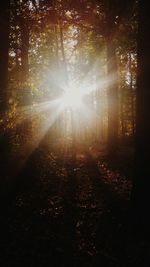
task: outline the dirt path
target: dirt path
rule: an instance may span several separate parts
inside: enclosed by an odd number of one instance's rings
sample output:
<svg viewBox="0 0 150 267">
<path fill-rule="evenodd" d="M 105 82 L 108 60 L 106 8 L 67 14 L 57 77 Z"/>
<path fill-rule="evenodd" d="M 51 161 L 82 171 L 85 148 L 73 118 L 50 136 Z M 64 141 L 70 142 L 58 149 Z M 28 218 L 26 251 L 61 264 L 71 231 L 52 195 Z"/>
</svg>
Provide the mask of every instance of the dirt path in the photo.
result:
<svg viewBox="0 0 150 267">
<path fill-rule="evenodd" d="M 103 177 L 104 173 L 98 166 L 97 162 L 93 158 L 88 152 L 81 151 L 76 153 L 76 158 L 72 158 L 72 151 L 67 147 L 54 153 L 54 151 L 46 146 L 42 145 L 32 154 L 18 178 L 18 185 L 15 189 L 15 193 L 13 199 L 3 214 L 1 222 L 2 238 L 0 250 L 2 254 L 0 261 L 0 266 L 42 266 L 58 266 L 62 267 L 79 266 L 87 267 L 106 266 L 127 266 L 126 251 L 126 242 L 123 223 L 124 217 L 124 205 L 120 197 L 113 189 L 112 184 L 103 181 L 107 178 Z"/>
</svg>

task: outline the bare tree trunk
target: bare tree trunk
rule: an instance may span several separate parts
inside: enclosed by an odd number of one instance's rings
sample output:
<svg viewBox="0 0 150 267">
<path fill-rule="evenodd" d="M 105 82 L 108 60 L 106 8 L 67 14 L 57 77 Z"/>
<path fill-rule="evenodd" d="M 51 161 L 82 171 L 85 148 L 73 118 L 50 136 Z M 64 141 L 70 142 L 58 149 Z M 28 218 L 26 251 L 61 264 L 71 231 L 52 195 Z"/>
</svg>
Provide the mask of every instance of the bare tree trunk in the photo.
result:
<svg viewBox="0 0 150 267">
<path fill-rule="evenodd" d="M 22 81 L 25 86 L 27 83 L 29 72 L 29 62 L 28 58 L 29 48 L 29 27 L 27 22 L 23 17 L 21 20 L 21 55 L 22 71 Z"/>
<path fill-rule="evenodd" d="M 0 44 L 0 112 L 4 112 L 6 110 L 7 106 L 7 90 L 8 72 L 8 58 L 9 40 L 9 12 L 10 4 L 9 0 L 5 0 L 3 4 L 0 5 L 0 35 L 1 39 Z"/>
<path fill-rule="evenodd" d="M 121 130 L 120 128 L 121 134 L 121 136 L 123 140 L 124 140 L 126 128 L 125 122 L 124 109 L 124 88 L 125 90 L 124 83 L 124 73 L 123 75 L 122 71 L 120 67 L 120 74 L 121 72 L 120 78 L 121 82 L 120 83 L 120 116 L 119 120 L 120 118 L 120 122 Z"/>
<path fill-rule="evenodd" d="M 135 111 L 134 98 L 133 83 L 133 78 L 132 67 L 132 63 L 131 52 L 129 55 L 129 68 L 130 78 L 130 82 L 131 98 L 131 118 L 132 122 L 131 120 L 132 126 L 132 133 L 134 137 L 135 131 Z"/>
<path fill-rule="evenodd" d="M 4 2 L 0 4 L 0 35 L 1 39 L 0 44 L 0 120 L 4 116 L 6 115 L 7 107 L 7 99 L 8 77 L 8 63 L 9 41 L 9 16 L 10 4 L 9 0 L 5 0 Z M 1 124 L 0 127 L 0 198 L 4 196 L 5 192 L 6 176 L 8 176 L 8 165 L 9 153 L 10 145 L 9 147 L 10 134 L 6 129 L 2 128 L 1 129 Z M 3 206 L 3 201 L 0 201 L 0 202 Z"/>
<path fill-rule="evenodd" d="M 107 95 L 108 101 L 108 149 L 110 153 L 112 153 L 116 152 L 118 143 L 118 118 L 119 120 L 118 111 L 118 84 L 117 69 L 116 54 L 114 41 L 112 40 L 111 36 L 106 38 L 107 54 L 107 63 L 108 83 Z"/>
<path fill-rule="evenodd" d="M 57 26 L 56 24 L 54 28 L 55 36 L 55 40 L 56 50 L 55 51 L 56 55 L 56 59 L 57 67 L 59 67 L 59 50 L 58 37 L 58 31 Z"/>
<path fill-rule="evenodd" d="M 150 4 L 146 1 L 139 0 L 139 21 L 138 44 L 138 66 L 137 89 L 137 100 L 136 137 L 136 152 L 135 163 L 134 184 L 133 188 L 131 201 L 132 207 L 132 214 L 134 218 L 134 223 L 139 227 L 142 227 L 137 229 L 141 231 L 145 230 L 150 232 L 149 226 L 150 222 L 150 212 L 149 210 L 150 196 L 149 192 L 150 188 L 150 144 L 149 140 L 150 134 L 150 121 L 149 117 L 150 111 L 150 72 L 149 74 L 150 66 L 150 31 L 149 33 L 150 26 L 149 5 Z"/>
<path fill-rule="evenodd" d="M 125 128 L 124 113 L 124 98 L 122 94 L 121 96 L 121 104 L 120 102 L 121 108 L 121 131 L 122 137 L 124 140 L 125 132 Z"/>
<path fill-rule="evenodd" d="M 19 61 L 18 48 L 18 30 L 16 26 L 15 28 L 15 42 L 16 42 L 15 46 L 16 44 L 15 49 L 15 54 L 16 66 L 18 69 L 19 65 Z"/>
<path fill-rule="evenodd" d="M 60 29 L 60 42 L 62 57 L 63 63 L 64 73 L 65 71 L 64 75 L 65 73 L 65 79 L 66 85 L 68 84 L 68 80 L 67 67 L 66 58 L 64 46 L 64 40 L 63 27 L 61 19 L 60 21 L 60 25 L 59 23 Z"/>
</svg>

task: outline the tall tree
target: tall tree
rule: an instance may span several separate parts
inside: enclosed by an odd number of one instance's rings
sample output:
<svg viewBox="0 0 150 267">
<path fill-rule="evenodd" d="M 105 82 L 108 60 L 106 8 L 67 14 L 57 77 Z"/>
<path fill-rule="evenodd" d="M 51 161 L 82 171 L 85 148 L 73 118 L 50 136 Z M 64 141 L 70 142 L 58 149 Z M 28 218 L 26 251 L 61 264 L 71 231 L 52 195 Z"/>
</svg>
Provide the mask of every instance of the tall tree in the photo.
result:
<svg viewBox="0 0 150 267">
<path fill-rule="evenodd" d="M 118 136 L 118 126 L 119 122 L 118 107 L 118 85 L 117 68 L 116 51 L 115 42 L 112 35 L 113 35 L 113 31 L 111 31 L 106 38 L 107 58 L 107 64 L 108 84 L 108 93 L 107 91 L 108 99 L 108 148 L 110 153 L 114 153 L 115 152 L 117 148 Z M 110 29 L 111 25 L 111 19 L 108 23 L 108 26 Z"/>
<path fill-rule="evenodd" d="M 20 6 L 20 13 L 18 17 L 21 34 L 21 56 L 22 74 L 22 81 L 25 86 L 26 84 L 28 79 L 29 69 L 29 62 L 28 58 L 29 50 L 29 34 L 30 36 L 29 19 L 30 15 L 29 8 L 29 1 L 23 0 Z"/>
<path fill-rule="evenodd" d="M 0 111 L 2 112 L 6 110 L 7 102 L 7 89 L 8 71 L 8 58 L 9 40 L 9 12 L 10 2 L 9 0 L 5 0 L 4 2 L 0 4 L 0 35 L 1 39 L 0 46 Z"/>
<path fill-rule="evenodd" d="M 0 4 L 0 35 L 1 39 L 0 44 L 0 120 L 2 115 L 3 118 L 5 114 L 6 116 L 7 102 L 7 94 L 8 74 L 8 61 L 9 41 L 9 16 L 10 2 L 11 1 L 7 0 Z M 8 155 L 9 139 L 8 134 L 4 131 L 5 130 L 0 128 L 0 179 L 0 189 L 1 187 L 0 193 L 0 197 L 3 190 L 3 182 L 6 174 L 5 170 L 7 169 L 7 161 Z"/>
<path fill-rule="evenodd" d="M 142 230 L 144 229 L 149 230 L 149 226 L 150 220 L 149 213 L 150 193 L 149 195 L 150 181 L 150 159 L 149 161 L 150 145 L 149 139 L 150 135 L 150 122 L 149 118 L 150 110 L 150 72 L 150 32 L 149 34 L 150 25 L 149 6 L 147 1 L 139 0 L 139 20 L 138 43 L 138 66 L 137 89 L 137 117 L 136 122 L 137 126 L 136 133 L 136 147 L 135 168 L 134 183 L 131 201 L 132 206 L 132 210 L 134 217 L 134 222 L 138 226 L 148 226 L 141 229 Z"/>
<path fill-rule="evenodd" d="M 107 63 L 107 70 L 109 83 L 108 86 L 108 149 L 110 154 L 115 153 L 117 149 L 118 145 L 119 122 L 119 108 L 118 87 L 118 70 L 116 54 L 116 41 L 119 37 L 119 26 L 122 22 L 122 20 L 128 16 L 130 16 L 130 10 L 132 10 L 132 7 L 134 0 L 126 0 L 122 2 L 118 0 L 113 1 L 109 0 L 105 0 L 107 1 L 99 1 L 103 6 L 105 17 L 105 25 L 104 23 L 105 29 L 104 34 L 106 41 Z"/>
<path fill-rule="evenodd" d="M 29 48 L 29 28 L 27 20 L 25 18 L 21 18 L 21 54 L 22 70 L 22 82 L 25 83 L 27 82 L 27 80 L 29 72 L 29 62 L 28 58 Z"/>
</svg>

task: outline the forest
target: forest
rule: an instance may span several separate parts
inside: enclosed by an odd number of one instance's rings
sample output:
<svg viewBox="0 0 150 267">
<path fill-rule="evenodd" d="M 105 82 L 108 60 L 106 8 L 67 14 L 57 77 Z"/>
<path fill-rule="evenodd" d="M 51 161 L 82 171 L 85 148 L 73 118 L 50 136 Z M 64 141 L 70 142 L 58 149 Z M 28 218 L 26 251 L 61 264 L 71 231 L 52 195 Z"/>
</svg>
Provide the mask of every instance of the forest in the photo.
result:
<svg viewBox="0 0 150 267">
<path fill-rule="evenodd" d="M 68 267 L 127 267 L 150 266 L 149 254 L 150 250 L 150 168 L 149 161 L 150 145 L 149 141 L 150 133 L 150 20 L 148 1 L 136 0 L 3 0 L 0 5 L 0 192 L 0 267 L 7 267 L 16 266 L 23 267 L 37 266 Z"/>
</svg>

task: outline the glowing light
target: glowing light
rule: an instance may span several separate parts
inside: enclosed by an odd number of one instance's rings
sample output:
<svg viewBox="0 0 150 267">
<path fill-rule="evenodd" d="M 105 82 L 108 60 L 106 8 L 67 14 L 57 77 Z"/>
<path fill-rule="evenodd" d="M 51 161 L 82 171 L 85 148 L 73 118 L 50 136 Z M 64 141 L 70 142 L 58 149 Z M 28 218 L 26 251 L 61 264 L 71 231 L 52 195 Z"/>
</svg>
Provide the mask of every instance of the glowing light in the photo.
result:
<svg viewBox="0 0 150 267">
<path fill-rule="evenodd" d="M 69 88 L 66 89 L 64 94 L 62 98 L 62 104 L 64 108 L 74 108 L 72 109 L 80 108 L 83 104 L 83 100 L 82 102 L 84 93 L 82 89 L 83 88 L 79 88 L 71 87 L 71 88 L 67 89 Z"/>
</svg>

